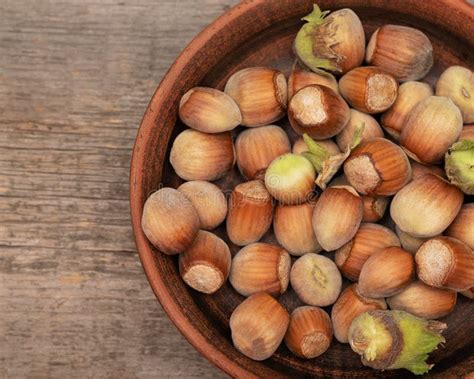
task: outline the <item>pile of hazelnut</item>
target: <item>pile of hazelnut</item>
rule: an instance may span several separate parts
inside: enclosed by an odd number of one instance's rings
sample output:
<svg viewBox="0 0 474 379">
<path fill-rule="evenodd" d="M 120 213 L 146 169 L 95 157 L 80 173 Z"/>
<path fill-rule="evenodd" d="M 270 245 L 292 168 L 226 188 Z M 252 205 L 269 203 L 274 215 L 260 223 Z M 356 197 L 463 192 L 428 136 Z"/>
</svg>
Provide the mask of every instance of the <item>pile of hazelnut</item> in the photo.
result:
<svg viewBox="0 0 474 379">
<path fill-rule="evenodd" d="M 169 159 L 177 175 L 186 181 L 178 189 L 162 188 L 149 197 L 143 208 L 142 228 L 151 243 L 164 254 L 179 254 L 179 271 L 183 280 L 193 289 L 211 295 L 228 280 L 234 289 L 246 298 L 229 317 L 233 343 L 240 352 L 255 360 L 269 359 L 283 340 L 290 351 L 302 358 L 315 358 L 329 349 L 333 336 L 362 356 L 363 364 L 379 369 L 406 368 L 416 373 L 427 372 L 426 356 L 444 340 L 440 333 L 447 325 L 434 321 L 454 311 L 458 291 L 473 299 L 474 275 L 474 203 L 465 202 L 465 194 L 474 194 L 474 125 L 462 125 L 474 122 L 474 75 L 467 67 L 451 66 L 441 74 L 435 89 L 421 81 L 433 66 L 433 48 L 427 36 L 415 28 L 388 24 L 374 31 L 366 47 L 363 26 L 355 13 L 346 8 L 327 15 L 315 7 L 295 39 L 294 50 L 298 60 L 288 78 L 275 68 L 249 67 L 231 74 L 223 92 L 212 88 L 196 87 L 184 94 L 179 105 L 180 120 L 190 128 L 175 137 Z M 244 182 L 234 187 L 229 200 L 214 182 L 228 174 L 236 162 Z M 290 313 L 276 300 L 290 286 L 305 305 Z M 225 220 L 228 239 L 242 249 L 232 257 L 227 243 L 211 232 Z M 299 137 L 292 145 L 285 129 L 272 124 L 286 116 Z M 271 226 L 279 245 L 259 242 Z M 341 292 L 343 276 L 354 283 Z M 246 127 L 234 139 L 231 131 L 240 125 Z M 333 251 L 333 260 L 320 254 Z M 332 305 L 331 315 L 321 308 Z M 338 81 L 328 71 L 342 75 Z M 390 217 L 384 214 L 390 203 Z"/>
</svg>

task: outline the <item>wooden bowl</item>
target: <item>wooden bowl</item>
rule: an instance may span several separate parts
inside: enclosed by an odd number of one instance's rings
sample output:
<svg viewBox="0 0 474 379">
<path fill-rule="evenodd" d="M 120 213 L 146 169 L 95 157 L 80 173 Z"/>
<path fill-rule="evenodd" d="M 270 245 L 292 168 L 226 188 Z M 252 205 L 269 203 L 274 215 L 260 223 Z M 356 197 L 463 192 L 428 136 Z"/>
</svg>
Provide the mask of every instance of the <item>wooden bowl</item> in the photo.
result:
<svg viewBox="0 0 474 379">
<path fill-rule="evenodd" d="M 358 355 L 352 352 L 349 346 L 334 341 L 329 351 L 317 359 L 303 360 L 292 355 L 283 344 L 270 359 L 262 362 L 255 362 L 239 353 L 232 345 L 228 323 L 232 310 L 244 299 L 227 284 L 214 295 L 201 294 L 187 287 L 180 278 L 177 267 L 177 258 L 158 253 L 147 240 L 140 227 L 143 205 L 147 197 L 161 186 L 176 187 L 182 182 L 173 171 L 169 162 L 169 151 L 174 137 L 185 127 L 177 118 L 179 99 L 186 91 L 197 85 L 209 86 L 222 89 L 229 75 L 242 68 L 252 66 L 270 66 L 288 73 L 294 61 L 292 42 L 297 31 L 302 24 L 300 19 L 312 10 L 313 0 L 246 1 L 227 12 L 200 33 L 186 48 L 172 66 L 156 91 L 147 109 L 137 135 L 131 164 L 130 193 L 132 222 L 140 258 L 153 291 L 171 319 L 192 345 L 217 366 L 232 376 L 334 376 L 356 378 L 409 376 L 408 371 L 387 371 L 382 373 L 363 366 Z M 433 84 L 441 71 L 451 65 L 459 64 L 472 68 L 474 64 L 474 9 L 467 2 L 450 0 L 426 1 L 415 0 L 367 1 L 362 0 L 328 1 L 317 1 L 322 9 L 352 8 L 361 19 L 368 38 L 377 27 L 388 23 L 414 26 L 428 35 L 434 47 L 435 64 L 425 81 Z M 459 296 L 455 312 L 443 320 L 450 326 L 445 333 L 447 344 L 431 355 L 430 361 L 436 364 L 430 375 L 442 377 L 450 376 L 461 377 L 474 368 L 474 308 L 465 297 Z M 235 168 L 227 177 L 217 182 L 225 190 L 242 180 Z M 290 311 L 299 304 L 293 292 L 289 291 L 280 300 Z M 225 237 L 225 229 L 223 225 L 215 232 L 229 242 L 233 255 L 238 249 Z M 289 131 L 287 119 L 277 122 Z M 263 240 L 275 241 L 271 231 Z"/>
</svg>

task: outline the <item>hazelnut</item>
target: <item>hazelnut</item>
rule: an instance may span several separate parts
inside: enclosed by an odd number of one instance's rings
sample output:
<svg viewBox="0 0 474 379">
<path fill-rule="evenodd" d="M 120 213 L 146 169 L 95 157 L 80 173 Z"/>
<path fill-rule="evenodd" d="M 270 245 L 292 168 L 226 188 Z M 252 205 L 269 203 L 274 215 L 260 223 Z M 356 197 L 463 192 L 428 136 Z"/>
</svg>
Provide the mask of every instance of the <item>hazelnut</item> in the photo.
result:
<svg viewBox="0 0 474 379">
<path fill-rule="evenodd" d="M 463 291 L 474 287 L 474 253 L 466 244 L 454 238 L 448 237 L 436 237 L 423 243 L 416 253 L 415 257 L 419 279 L 428 285 L 439 288 L 449 289 L 455 291 Z"/>
<path fill-rule="evenodd" d="M 197 212 L 199 217 L 201 229 L 211 230 L 215 228 L 223 222 L 227 214 L 227 201 L 221 189 L 214 184 L 203 181 L 192 181 L 183 183 L 177 190 L 184 194 L 190 200 Z"/>
<path fill-rule="evenodd" d="M 352 284 L 343 291 L 336 302 L 332 307 L 331 318 L 334 330 L 334 335 L 339 342 L 344 343 L 348 343 L 348 334 L 351 323 L 356 317 L 365 312 L 372 310 L 383 310 L 388 309 L 384 299 L 378 299 L 365 297 L 360 294 L 357 287 L 357 284 Z"/>
<path fill-rule="evenodd" d="M 382 219 L 384 215 L 389 202 L 389 197 L 373 196 L 362 196 L 363 204 L 363 217 L 362 222 L 377 222 Z"/>
<path fill-rule="evenodd" d="M 333 304 L 337 299 L 341 290 L 342 282 L 341 276 L 334 262 L 325 256 L 310 253 L 304 255 L 296 260 L 291 269 L 290 276 L 291 285 L 297 295 L 304 303 L 315 306 L 325 306 Z"/>
<path fill-rule="evenodd" d="M 315 207 L 312 221 L 317 241 L 325 251 L 331 251 L 335 250 L 342 246 L 353 238 L 359 228 L 363 215 L 363 207 L 362 200 L 355 190 L 349 186 L 334 186 L 325 190 L 320 197 Z"/>
<path fill-rule="evenodd" d="M 382 125 L 387 132 L 394 140 L 398 141 L 402 130 L 405 125 L 408 116 L 411 110 L 422 100 L 433 95 L 433 91 L 430 85 L 421 82 L 413 81 L 409 81 L 399 85 L 398 96 L 394 103 L 382 116 L 381 121 Z"/>
<path fill-rule="evenodd" d="M 212 233 L 205 231 L 199 231 L 197 236 L 192 245 L 181 254 L 179 256 L 179 268 L 180 274 L 183 279 L 189 286 L 198 291 L 208 294 L 215 293 L 225 282 L 229 274 L 231 265 L 231 256 L 229 248 L 224 241 Z"/>
<path fill-rule="evenodd" d="M 458 214 L 463 202 L 464 197 L 462 192 L 455 186 L 434 174 L 428 173 L 414 180 L 408 184 L 396 194 L 392 201 L 390 209 L 391 218 L 401 230 L 415 237 L 419 237 L 423 238 L 435 236 L 440 234 L 448 227 Z"/>
<path fill-rule="evenodd" d="M 366 63 L 382 68 L 396 77 L 400 81 L 418 80 L 426 76 L 433 64 L 433 48 L 431 43 L 427 36 L 419 30 L 414 28 L 398 25 L 384 25 L 376 30 L 372 35 L 369 41 L 366 52 Z"/>
<path fill-rule="evenodd" d="M 230 318 L 230 327 L 234 346 L 243 354 L 254 360 L 260 361 L 269 358 L 276 350 L 282 341 L 288 328 L 290 317 L 287 311 L 272 297 L 265 293 L 258 293 L 249 297 L 240 304 L 233 312 Z"/>
<path fill-rule="evenodd" d="M 253 243 L 243 248 L 236 254 L 232 260 L 232 265 L 229 279 L 234 289 L 243 296 L 248 296 L 258 292 L 266 292 L 272 295 L 279 295 L 285 292 L 288 286 L 291 263 L 290 256 L 285 250 L 278 246 L 265 243 Z"/>
<path fill-rule="evenodd" d="M 291 352 L 301 358 L 311 359 L 321 355 L 328 349 L 331 343 L 333 334 L 331 321 L 327 313 L 321 308 L 310 306 L 303 306 L 295 309 L 291 315 L 288 329 L 284 339 L 286 345 Z"/>
<path fill-rule="evenodd" d="M 271 225 L 273 214 L 273 200 L 261 180 L 255 180 L 238 184 L 232 192 L 229 201 L 229 209 L 226 223 L 227 233 L 231 241 L 236 245 L 243 246 L 260 240 L 267 231 Z"/>
<path fill-rule="evenodd" d="M 232 169 L 235 163 L 234 148 L 231 135 L 229 132 L 214 134 L 210 134 L 191 129 L 187 129 L 179 134 L 174 141 L 170 154 L 170 162 L 177 175 L 187 181 L 196 180 L 213 181 L 219 179 Z"/>
<path fill-rule="evenodd" d="M 322 249 L 317 240 L 312 225 L 312 217 L 315 206 L 315 200 L 310 202 L 294 205 L 288 205 L 280 204 L 276 206 L 273 221 L 273 228 L 277 242 L 293 255 L 300 256 L 309 253 L 319 253 Z"/>
<path fill-rule="evenodd" d="M 143 231 L 149 240 L 157 249 L 166 254 L 172 255 L 181 253 L 191 245 L 196 237 L 200 227 L 199 215 L 189 199 L 182 193 L 172 188 L 163 188 L 150 195 L 144 205 L 141 223 Z"/>
<path fill-rule="evenodd" d="M 436 95 L 450 98 L 461 111 L 464 123 L 468 124 L 474 122 L 474 74 L 470 69 L 460 66 L 451 66 L 444 71 L 440 76 L 436 84 Z"/>
<path fill-rule="evenodd" d="M 389 247 L 381 251 L 370 256 L 364 264 L 360 273 L 358 286 L 360 293 L 364 296 L 375 298 L 380 298 L 392 296 L 402 291 L 402 289 L 415 279 L 415 263 L 412 254 L 398 247 Z"/>
<path fill-rule="evenodd" d="M 383 138 L 373 138 L 354 149 L 349 157 L 344 164 L 344 172 L 347 179 L 352 186 L 360 193 L 364 195 L 369 195 L 388 196 L 396 193 L 410 181 L 411 177 L 411 168 L 408 158 L 401 148 L 388 140 Z"/>
<path fill-rule="evenodd" d="M 331 89 L 322 85 L 309 85 L 296 92 L 289 102 L 288 109 L 288 116 L 291 126 L 297 133 L 301 134 L 305 133 L 316 139 L 326 139 L 334 136 L 340 132 L 346 125 L 349 120 L 350 114 L 349 108 L 345 101 L 335 92 Z"/>
<path fill-rule="evenodd" d="M 433 96 L 429 96 L 417 104 L 410 112 L 400 136 L 400 144 L 411 158 L 423 164 L 431 164 L 441 161 L 449 147 L 457 140 L 461 132 L 463 123 L 461 113 L 452 101 L 445 97 Z"/>
<path fill-rule="evenodd" d="M 446 236 L 452 237 L 457 239 L 463 242 L 468 245 L 472 249 L 474 249 L 474 203 L 463 204 L 458 214 L 454 220 L 445 232 Z"/>
<path fill-rule="evenodd" d="M 366 66 L 353 69 L 344 75 L 339 82 L 339 89 L 341 94 L 349 103 L 352 107 L 362 112 L 371 114 L 376 113 L 380 113 L 390 108 L 397 98 L 398 92 L 398 82 L 391 74 L 375 66 Z"/>
<path fill-rule="evenodd" d="M 264 67 L 252 67 L 240 70 L 234 73 L 228 80 L 225 87 L 225 93 L 232 97 L 238 105 L 240 109 L 242 117 L 242 125 L 250 127 L 269 125 L 285 116 L 287 105 L 287 83 L 284 74 L 278 70 Z"/>
<path fill-rule="evenodd" d="M 416 316 L 428 319 L 437 319 L 445 316 L 452 312 L 456 304 L 456 293 L 452 291 L 431 287 L 420 281 L 417 281 L 410 284 L 399 293 L 387 299 L 387 302 L 391 309 L 396 310 L 402 310 L 410 313 Z"/>
<path fill-rule="evenodd" d="M 295 93 L 306 86 L 316 84 L 325 86 L 331 88 L 335 93 L 339 93 L 338 83 L 334 76 L 328 73 L 322 71 L 317 73 L 300 68 L 296 63 L 288 79 L 288 99 L 291 99 Z"/>
<path fill-rule="evenodd" d="M 322 69 L 334 72 L 344 73 L 355 67 L 360 66 L 364 58 L 365 52 L 365 36 L 363 27 L 359 18 L 351 9 L 345 8 L 331 13 L 329 16 L 325 17 L 328 11 L 322 12 L 316 4 L 314 4 L 312 13 L 302 19 L 307 22 L 299 31 L 294 42 L 294 51 L 299 61 L 305 66 L 318 73 Z"/>
<path fill-rule="evenodd" d="M 223 92 L 213 88 L 201 87 L 195 87 L 184 94 L 179 105 L 179 118 L 189 127 L 207 133 L 218 133 L 232 130 L 241 123 L 242 119 L 239 107 L 232 98 Z"/>
<path fill-rule="evenodd" d="M 291 154 L 285 154 L 275 159 L 268 167 L 265 174 L 265 185 L 271 195 L 281 203 L 286 204 L 298 204 L 310 200 L 313 194 L 314 184 L 316 177 L 316 173 L 312 164 L 303 156 L 289 153 Z"/>
</svg>

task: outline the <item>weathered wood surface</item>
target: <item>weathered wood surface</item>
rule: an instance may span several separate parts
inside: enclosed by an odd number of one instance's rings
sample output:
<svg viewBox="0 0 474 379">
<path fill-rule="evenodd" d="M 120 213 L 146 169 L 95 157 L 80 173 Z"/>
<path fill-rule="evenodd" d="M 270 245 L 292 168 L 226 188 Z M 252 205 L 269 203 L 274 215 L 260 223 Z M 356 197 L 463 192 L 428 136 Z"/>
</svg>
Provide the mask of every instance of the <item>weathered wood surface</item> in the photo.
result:
<svg viewBox="0 0 474 379">
<path fill-rule="evenodd" d="M 11 378 L 137 378 L 160 377 L 218 377 L 223 375 L 195 351 L 169 321 L 150 290 L 137 256 L 129 220 L 128 175 L 131 150 L 139 123 L 152 93 L 169 66 L 187 42 L 207 24 L 234 4 L 236 0 L 101 0 L 35 0 L 1 0 L 0 5 L 0 377 Z"/>
</svg>

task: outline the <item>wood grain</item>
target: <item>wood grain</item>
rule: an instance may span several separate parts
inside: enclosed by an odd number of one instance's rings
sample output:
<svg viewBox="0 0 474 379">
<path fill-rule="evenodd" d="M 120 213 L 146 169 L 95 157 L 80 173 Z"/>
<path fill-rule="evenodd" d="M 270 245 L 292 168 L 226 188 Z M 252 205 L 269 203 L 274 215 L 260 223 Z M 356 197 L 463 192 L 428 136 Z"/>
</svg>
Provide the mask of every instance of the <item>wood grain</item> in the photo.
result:
<svg viewBox="0 0 474 379">
<path fill-rule="evenodd" d="M 182 48 L 206 25 L 236 2 L 232 0 L 178 1 L 167 0 L 105 1 L 44 0 L 32 1 L 3 0 L 0 4 L 0 371 L 0 377 L 15 378 L 78 377 L 82 378 L 217 377 L 223 375 L 192 348 L 169 321 L 150 290 L 137 256 L 130 224 L 128 196 L 129 161 L 138 126 L 155 87 Z"/>
</svg>

